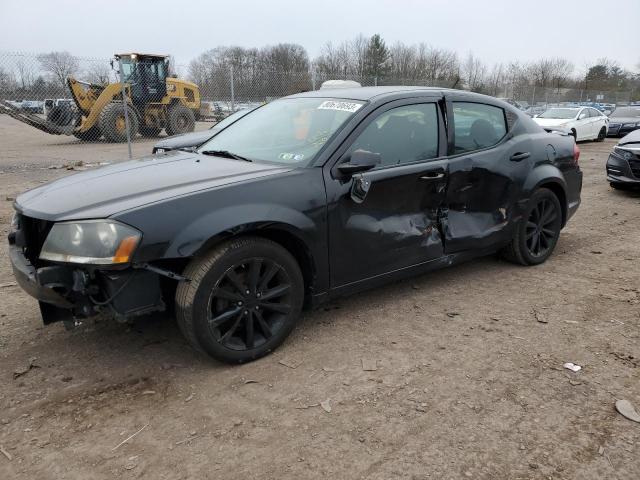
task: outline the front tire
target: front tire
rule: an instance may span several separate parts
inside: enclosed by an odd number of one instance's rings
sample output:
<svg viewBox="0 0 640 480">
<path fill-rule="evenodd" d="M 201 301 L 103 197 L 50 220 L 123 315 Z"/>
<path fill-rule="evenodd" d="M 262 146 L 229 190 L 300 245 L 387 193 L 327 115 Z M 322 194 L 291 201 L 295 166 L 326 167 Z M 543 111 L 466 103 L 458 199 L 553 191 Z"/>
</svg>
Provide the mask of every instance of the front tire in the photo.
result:
<svg viewBox="0 0 640 480">
<path fill-rule="evenodd" d="M 597 142 L 602 142 L 605 140 L 606 136 L 606 128 L 604 127 L 603 126 L 600 130 L 596 139 Z"/>
<path fill-rule="evenodd" d="M 111 142 L 120 143 L 127 141 L 127 134 L 124 110 L 122 103 L 113 102 L 105 106 L 101 112 L 99 118 L 98 123 L 100 131 L 107 141 Z M 138 131 L 138 120 L 134 110 L 127 104 L 127 115 L 129 122 L 129 133 L 132 140 L 134 139 Z"/>
<path fill-rule="evenodd" d="M 302 308 L 304 297 L 304 284 L 300 268 L 291 254 L 277 243 L 262 238 L 242 237 L 222 244 L 204 256 L 194 259 L 182 273 L 191 281 L 179 283 L 176 293 L 176 312 L 179 327 L 191 346 L 222 362 L 231 363 L 241 363 L 257 359 L 269 353 L 280 345 L 295 327 Z"/>
<path fill-rule="evenodd" d="M 560 203 L 556 195 L 550 190 L 546 188 L 540 188 L 533 194 L 528 203 L 522 218 L 516 227 L 512 240 L 502 253 L 507 260 L 527 266 L 542 264 L 553 252 L 558 240 L 562 224 L 562 211 Z"/>
</svg>

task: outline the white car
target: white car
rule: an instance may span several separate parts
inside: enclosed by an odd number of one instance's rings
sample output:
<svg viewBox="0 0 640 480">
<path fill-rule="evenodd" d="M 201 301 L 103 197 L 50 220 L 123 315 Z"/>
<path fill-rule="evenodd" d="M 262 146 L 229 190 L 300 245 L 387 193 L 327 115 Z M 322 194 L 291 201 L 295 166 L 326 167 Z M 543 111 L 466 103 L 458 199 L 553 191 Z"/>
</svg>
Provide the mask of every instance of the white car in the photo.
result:
<svg viewBox="0 0 640 480">
<path fill-rule="evenodd" d="M 603 141 L 607 136 L 609 121 L 608 117 L 601 112 L 594 108 L 588 107 L 554 107 L 547 110 L 534 118 L 535 121 L 546 130 L 557 128 L 571 131 L 571 134 L 575 137 L 576 141 L 591 140 Z"/>
</svg>

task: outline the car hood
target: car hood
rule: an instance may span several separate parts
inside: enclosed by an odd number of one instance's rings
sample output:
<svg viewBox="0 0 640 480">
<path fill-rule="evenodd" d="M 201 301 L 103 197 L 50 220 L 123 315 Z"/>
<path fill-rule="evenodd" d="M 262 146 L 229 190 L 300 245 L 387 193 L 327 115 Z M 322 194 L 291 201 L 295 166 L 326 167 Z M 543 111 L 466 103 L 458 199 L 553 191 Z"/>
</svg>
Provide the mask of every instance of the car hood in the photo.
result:
<svg viewBox="0 0 640 480">
<path fill-rule="evenodd" d="M 619 141 L 618 146 L 636 146 L 640 147 L 640 130 L 636 130 L 626 135 Z"/>
<path fill-rule="evenodd" d="M 215 128 L 204 130 L 205 131 L 193 132 L 169 137 L 158 142 L 154 146 L 154 148 L 163 148 L 169 150 L 174 150 L 180 148 L 199 146 L 208 140 L 216 134 L 218 130 Z"/>
<path fill-rule="evenodd" d="M 640 123 L 640 117 L 609 117 L 610 123 L 622 124 L 623 123 Z"/>
<path fill-rule="evenodd" d="M 174 197 L 290 171 L 290 168 L 176 151 L 162 155 L 151 156 L 80 173 L 56 180 L 19 195 L 15 202 L 15 209 L 28 216 L 54 221 L 108 217 L 117 213 Z"/>
<path fill-rule="evenodd" d="M 543 127 L 552 127 L 561 126 L 569 123 L 573 120 L 571 119 L 557 119 L 545 118 L 541 118 L 537 117 L 539 118 L 534 118 L 534 121 Z"/>
</svg>

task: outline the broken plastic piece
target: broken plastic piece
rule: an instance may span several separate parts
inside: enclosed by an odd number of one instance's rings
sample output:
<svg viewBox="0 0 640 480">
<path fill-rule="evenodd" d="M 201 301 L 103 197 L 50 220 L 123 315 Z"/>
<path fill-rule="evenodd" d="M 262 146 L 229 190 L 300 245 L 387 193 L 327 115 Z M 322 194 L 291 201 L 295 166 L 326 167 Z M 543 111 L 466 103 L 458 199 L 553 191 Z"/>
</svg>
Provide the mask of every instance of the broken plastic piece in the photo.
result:
<svg viewBox="0 0 640 480">
<path fill-rule="evenodd" d="M 583 368 L 579 365 L 577 365 L 570 362 L 568 362 L 564 364 L 563 367 L 570 370 L 574 372 L 577 372 L 581 370 Z"/>
</svg>

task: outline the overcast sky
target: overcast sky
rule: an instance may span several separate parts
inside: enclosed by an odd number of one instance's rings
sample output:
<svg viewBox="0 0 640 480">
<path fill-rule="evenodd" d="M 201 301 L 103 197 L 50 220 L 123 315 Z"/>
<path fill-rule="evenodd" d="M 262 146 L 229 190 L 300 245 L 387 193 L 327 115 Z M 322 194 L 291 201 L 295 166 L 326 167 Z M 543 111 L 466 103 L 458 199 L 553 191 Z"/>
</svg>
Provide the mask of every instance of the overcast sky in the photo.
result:
<svg viewBox="0 0 640 480">
<path fill-rule="evenodd" d="M 272 0 L 250 1 L 246 0 L 214 1 L 192 0 L 0 0 L 0 50 L 27 52 L 66 50 L 79 56 L 108 57 L 119 51 L 138 51 L 173 54 L 178 64 L 186 64 L 201 52 L 223 44 L 256 47 L 283 42 L 299 43 L 305 47 L 313 59 L 327 40 L 338 43 L 361 33 L 368 36 L 379 32 L 390 46 L 396 41 L 408 43 L 425 42 L 436 47 L 451 49 L 463 57 L 470 51 L 489 63 L 512 60 L 529 61 L 545 56 L 561 56 L 570 59 L 579 71 L 588 63 L 605 56 L 617 61 L 626 68 L 637 72 L 640 59 L 640 0 L 617 0 L 613 2 L 598 0 L 430 0 Z"/>
</svg>

